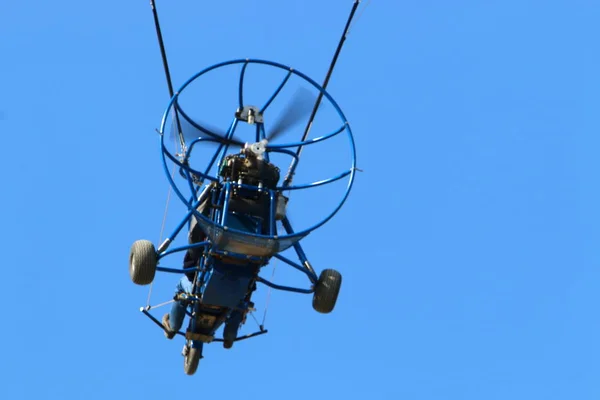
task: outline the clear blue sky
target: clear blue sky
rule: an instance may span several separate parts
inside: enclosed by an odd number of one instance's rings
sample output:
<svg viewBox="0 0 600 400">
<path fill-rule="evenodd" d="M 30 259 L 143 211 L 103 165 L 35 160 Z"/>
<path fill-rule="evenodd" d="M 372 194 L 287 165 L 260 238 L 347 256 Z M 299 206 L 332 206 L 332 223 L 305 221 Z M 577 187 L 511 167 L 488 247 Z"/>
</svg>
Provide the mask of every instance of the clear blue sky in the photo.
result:
<svg viewBox="0 0 600 400">
<path fill-rule="evenodd" d="M 337 308 L 330 316 L 314 313 L 309 296 L 272 292 L 267 320 L 268 334 L 225 351 L 217 344 L 208 347 L 195 377 L 182 374 L 181 340 L 170 342 L 138 310 L 146 303 L 147 289 L 131 284 L 127 270 L 129 247 L 136 239 L 158 240 L 168 187 L 159 160 L 157 128 L 168 97 L 148 1 L 31 1 L 0 4 L 0 131 L 3 140 L 1 217 L 3 254 L 0 296 L 4 309 L 0 343 L 0 373 L 3 398 L 105 399 L 187 397 L 246 399 L 598 399 L 600 366 L 599 174 L 600 8 L 592 1 L 371 1 L 354 25 L 329 88 L 348 117 L 356 136 L 360 173 L 347 205 L 330 223 L 307 238 L 304 246 L 315 268 L 338 268 L 345 278 Z M 290 65 L 321 82 L 353 1 L 157 1 L 176 87 L 205 66 L 235 58 L 264 58 Z M 152 302 L 169 299 L 176 277 L 162 274 Z M 275 276 L 293 284 L 306 282 L 280 265 Z M 297 220 L 312 212 L 300 206 Z"/>
</svg>

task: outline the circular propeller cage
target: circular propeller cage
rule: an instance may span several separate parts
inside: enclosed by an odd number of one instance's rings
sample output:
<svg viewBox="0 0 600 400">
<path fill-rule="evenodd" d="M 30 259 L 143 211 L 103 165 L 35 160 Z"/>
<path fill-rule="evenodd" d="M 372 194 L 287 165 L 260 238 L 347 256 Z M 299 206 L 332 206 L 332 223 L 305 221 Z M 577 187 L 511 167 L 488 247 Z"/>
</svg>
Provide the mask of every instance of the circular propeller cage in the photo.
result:
<svg viewBox="0 0 600 400">
<path fill-rule="evenodd" d="M 349 196 L 355 176 L 356 164 L 355 143 L 349 123 L 337 103 L 323 87 L 307 76 L 296 70 L 276 62 L 254 59 L 239 59 L 216 64 L 197 73 L 182 85 L 171 99 L 161 121 L 160 134 L 162 160 L 168 180 L 178 198 L 185 204 L 188 210 L 187 221 L 193 213 L 204 231 L 214 243 L 232 242 L 232 234 L 235 240 L 253 244 L 255 248 L 265 248 L 264 253 L 259 252 L 252 255 L 261 256 L 269 256 L 290 247 L 314 230 L 322 226 L 339 211 Z M 226 155 L 234 151 L 248 151 L 260 159 L 269 160 L 269 155 L 275 153 L 289 155 L 290 166 L 280 166 L 282 179 L 270 188 L 256 186 L 249 189 L 260 191 L 268 191 L 272 201 L 276 201 L 280 194 L 298 190 L 306 190 L 335 182 L 346 180 L 347 184 L 339 202 L 324 218 L 311 226 L 295 232 L 284 218 L 285 234 L 275 234 L 261 235 L 233 229 L 224 224 L 211 220 L 196 210 L 199 204 L 199 195 L 206 185 L 215 182 L 224 185 L 226 196 L 237 186 L 248 186 L 232 182 L 224 182 L 222 176 L 211 171 L 218 170 Z M 270 144 L 269 140 L 286 129 L 286 121 L 281 122 L 267 134 L 269 123 L 267 119 L 263 120 L 263 114 L 275 99 L 292 76 L 299 78 L 319 93 L 319 100 L 332 107 L 339 121 L 339 128 L 322 136 L 306 140 L 310 125 L 305 130 L 304 138 L 297 142 Z M 232 110 L 233 120 L 227 132 L 218 132 L 193 120 L 178 103 L 179 97 L 190 84 L 212 71 L 232 65 L 240 65 L 238 109 Z M 332 177 L 313 182 L 291 183 L 303 148 L 307 146 L 315 146 L 324 141 L 341 135 L 346 136 L 351 154 L 349 168 Z M 261 108 L 244 104 L 244 78 L 247 70 L 253 63 L 282 71 L 283 79 Z M 207 164 L 201 169 L 190 163 L 190 157 L 196 146 L 209 143 L 216 147 L 214 155 L 206 160 Z M 243 141 L 235 138 L 236 129 L 241 122 L 256 126 L 256 136 L 249 140 Z M 165 138 L 173 126 L 177 129 L 179 141 L 179 151 L 175 152 L 167 147 Z M 177 183 L 169 171 L 169 161 L 175 164 L 182 178 Z M 199 134 L 187 139 L 182 132 L 182 126 L 191 127 Z M 314 108 L 311 121 L 316 112 Z"/>
</svg>

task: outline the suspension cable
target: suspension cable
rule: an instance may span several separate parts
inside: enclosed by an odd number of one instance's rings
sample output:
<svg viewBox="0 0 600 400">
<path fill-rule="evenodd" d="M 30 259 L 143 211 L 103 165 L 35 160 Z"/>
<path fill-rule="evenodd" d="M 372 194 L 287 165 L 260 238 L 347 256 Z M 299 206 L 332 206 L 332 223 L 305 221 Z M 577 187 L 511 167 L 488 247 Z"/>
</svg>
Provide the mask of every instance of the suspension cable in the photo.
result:
<svg viewBox="0 0 600 400">
<path fill-rule="evenodd" d="M 155 0 L 151 0 L 150 5 L 152 10 L 154 22 L 160 50 L 170 98 L 174 96 L 174 91 L 165 48 L 159 21 Z M 167 195 L 166 203 L 161 226 L 158 243 L 162 243 L 165 226 L 172 192 L 172 188 L 170 186 Z M 181 148 L 182 157 L 185 155 L 185 143 L 177 110 L 174 110 L 174 116 L 176 121 L 179 141 Z M 147 300 L 147 307 L 150 307 L 151 298 L 153 286 L 153 281 L 150 285 Z M 173 165 L 171 173 L 174 178 L 176 169 L 175 165 Z M 176 147 L 177 144 L 177 139 L 174 139 Z"/>
<path fill-rule="evenodd" d="M 272 288 L 269 286 L 267 294 L 267 296 L 265 304 L 265 308 L 263 316 L 262 324 L 260 326 L 262 331 L 266 320 L 267 312 L 269 305 Z M 276 269 L 277 265 L 277 258 L 273 263 L 273 268 L 271 277 L 271 281 L 275 280 L 274 279 Z"/>
<path fill-rule="evenodd" d="M 165 48 L 162 34 L 159 21 L 155 0 L 151 0 L 150 3 L 152 10 L 157 37 L 160 49 L 163 66 L 167 82 L 169 93 L 170 98 L 172 98 L 174 94 L 174 91 L 169 67 Z M 186 150 L 185 142 L 182 131 L 178 113 L 176 108 L 174 114 L 176 122 L 179 140 L 181 148 L 182 157 L 184 157 Z"/>
<path fill-rule="evenodd" d="M 172 188 L 170 185 L 167 195 L 166 203 L 160 230 L 158 243 L 163 243 L 163 237 L 167 219 L 170 201 L 172 193 Z M 147 307 L 151 306 L 150 305 L 152 292 L 154 282 L 150 282 L 149 289 L 147 300 Z M 173 179 L 175 175 L 176 171 L 176 166 L 173 164 L 171 172 L 171 178 Z"/>
<path fill-rule="evenodd" d="M 346 33 L 346 36 L 348 36 L 353 27 L 354 27 L 360 18 L 361 18 L 365 11 L 368 6 L 370 5 L 371 1 L 372 0 L 368 0 L 367 2 L 362 8 L 360 12 L 355 18 L 353 22 L 349 27 Z"/>
<path fill-rule="evenodd" d="M 355 0 L 341 37 L 322 86 L 325 91 L 327 87 L 330 79 L 333 72 L 334 68 L 347 36 L 352 20 L 361 0 Z M 307 138 L 308 136 L 324 94 L 320 91 L 308 122 L 301 140 L 303 143 Z M 289 168 L 283 184 L 284 187 L 289 186 L 292 181 L 294 172 L 292 167 L 293 165 L 293 161 Z M 304 146 L 302 145 L 296 149 L 296 158 L 299 158 Z"/>
</svg>

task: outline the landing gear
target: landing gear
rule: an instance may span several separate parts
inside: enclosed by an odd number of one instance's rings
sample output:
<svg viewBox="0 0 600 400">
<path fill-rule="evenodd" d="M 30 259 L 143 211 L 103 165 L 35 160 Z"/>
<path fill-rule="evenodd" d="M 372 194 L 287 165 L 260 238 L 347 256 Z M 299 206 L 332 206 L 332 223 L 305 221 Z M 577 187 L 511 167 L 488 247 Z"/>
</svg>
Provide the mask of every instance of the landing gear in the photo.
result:
<svg viewBox="0 0 600 400">
<path fill-rule="evenodd" d="M 326 269 L 321 272 L 318 282 L 317 282 L 313 296 L 313 307 L 317 312 L 324 313 L 329 313 L 334 309 L 341 286 L 342 280 L 342 276 L 338 271 L 331 269 Z"/>
<path fill-rule="evenodd" d="M 131 246 L 129 261 L 129 271 L 131 279 L 135 284 L 142 285 L 147 285 L 151 283 L 155 276 L 157 264 L 157 256 L 155 248 L 151 241 L 144 240 L 138 240 Z"/>
<path fill-rule="evenodd" d="M 191 376 L 196 372 L 199 362 L 202 357 L 203 342 L 195 342 L 193 345 L 192 341 L 188 341 L 185 346 L 182 353 L 184 357 L 184 370 L 185 374 Z"/>
</svg>

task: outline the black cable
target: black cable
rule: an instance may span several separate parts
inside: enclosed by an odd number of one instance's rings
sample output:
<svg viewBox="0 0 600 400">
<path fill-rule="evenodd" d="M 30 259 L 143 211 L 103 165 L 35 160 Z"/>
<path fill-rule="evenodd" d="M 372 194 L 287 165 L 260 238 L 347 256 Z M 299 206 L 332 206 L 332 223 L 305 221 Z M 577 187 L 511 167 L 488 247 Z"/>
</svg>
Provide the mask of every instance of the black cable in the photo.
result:
<svg viewBox="0 0 600 400">
<path fill-rule="evenodd" d="M 167 82 L 169 93 L 170 98 L 173 98 L 174 92 L 169 67 L 163 39 L 158 16 L 156 5 L 154 0 L 150 0 L 150 4 L 152 9 L 153 17 L 158 40 L 161 53 L 162 60 Z M 178 114 L 176 109 L 175 112 L 175 116 L 180 144 L 184 153 L 185 150 L 185 143 L 182 132 Z"/>
<path fill-rule="evenodd" d="M 326 89 L 332 74 L 339 55 L 341 51 L 349 30 L 352 20 L 361 0 L 355 0 L 340 40 L 338 44 L 322 87 Z M 310 131 L 313 122 L 323 97 L 323 92 L 319 92 L 317 99 L 301 140 L 302 142 L 306 140 Z M 292 171 L 291 166 L 282 186 L 288 186 L 292 180 Z M 299 146 L 296 152 L 296 156 L 299 158 L 303 148 L 303 146 Z"/>
</svg>

